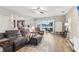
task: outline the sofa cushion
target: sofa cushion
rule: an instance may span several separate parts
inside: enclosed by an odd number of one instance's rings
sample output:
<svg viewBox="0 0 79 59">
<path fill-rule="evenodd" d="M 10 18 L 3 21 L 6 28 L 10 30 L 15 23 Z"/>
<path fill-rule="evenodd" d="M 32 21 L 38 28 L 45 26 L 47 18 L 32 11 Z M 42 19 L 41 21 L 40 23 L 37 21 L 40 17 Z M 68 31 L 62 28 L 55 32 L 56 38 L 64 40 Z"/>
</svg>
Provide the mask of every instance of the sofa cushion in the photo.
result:
<svg viewBox="0 0 79 59">
<path fill-rule="evenodd" d="M 14 42 L 16 43 L 22 40 L 24 38 L 22 37 L 18 37 L 16 38 L 15 38 Z"/>
<path fill-rule="evenodd" d="M 4 38 L 4 33 L 0 33 L 0 39 Z"/>
<path fill-rule="evenodd" d="M 20 33 L 21 31 L 22 36 L 26 36 L 29 31 L 29 29 L 20 29 Z"/>
<path fill-rule="evenodd" d="M 21 34 L 19 30 L 10 30 L 6 31 L 6 36 L 9 38 L 15 38 L 21 36 Z"/>
<path fill-rule="evenodd" d="M 38 45 L 41 41 L 43 36 L 38 34 L 36 35 L 35 36 L 30 38 L 29 44 L 34 45 Z"/>
<path fill-rule="evenodd" d="M 17 39 L 16 37 L 14 41 L 13 39 L 13 48 L 14 46 L 13 50 L 15 51 L 19 49 L 24 46 L 27 42 L 26 43 L 26 38 L 22 37 L 17 37 Z"/>
</svg>

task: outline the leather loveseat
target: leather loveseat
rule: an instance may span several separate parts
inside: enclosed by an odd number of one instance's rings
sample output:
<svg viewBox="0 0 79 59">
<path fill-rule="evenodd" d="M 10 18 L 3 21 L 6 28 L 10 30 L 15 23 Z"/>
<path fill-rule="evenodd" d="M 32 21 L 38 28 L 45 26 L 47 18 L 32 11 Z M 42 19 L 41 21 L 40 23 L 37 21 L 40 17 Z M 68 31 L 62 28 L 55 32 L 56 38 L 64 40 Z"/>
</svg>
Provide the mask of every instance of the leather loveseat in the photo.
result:
<svg viewBox="0 0 79 59">
<path fill-rule="evenodd" d="M 38 33 L 38 34 L 30 38 L 29 41 L 27 39 L 25 36 L 22 36 L 22 35 L 19 30 L 7 30 L 5 33 L 0 33 L 0 47 L 2 47 L 4 52 L 13 52 L 13 51 L 16 51 L 25 45 L 28 44 L 28 43 L 32 45 L 38 45 L 41 41 L 42 40 L 43 34 L 42 35 Z M 42 33 L 43 33 L 43 32 Z"/>
<path fill-rule="evenodd" d="M 13 50 L 13 45 L 12 41 L 5 37 L 4 33 L 0 33 L 0 47 L 2 47 L 3 51 L 1 52 L 12 52 Z"/>
<path fill-rule="evenodd" d="M 38 34 L 30 38 L 29 44 L 33 45 L 37 45 L 41 42 L 42 38 L 42 37 L 43 36 Z"/>
<path fill-rule="evenodd" d="M 18 30 L 9 30 L 5 32 L 7 33 L 6 34 L 7 38 L 8 38 L 13 41 L 13 51 L 15 51 L 21 48 L 22 47 L 27 43 L 27 39 L 21 35 L 20 31 Z"/>
</svg>

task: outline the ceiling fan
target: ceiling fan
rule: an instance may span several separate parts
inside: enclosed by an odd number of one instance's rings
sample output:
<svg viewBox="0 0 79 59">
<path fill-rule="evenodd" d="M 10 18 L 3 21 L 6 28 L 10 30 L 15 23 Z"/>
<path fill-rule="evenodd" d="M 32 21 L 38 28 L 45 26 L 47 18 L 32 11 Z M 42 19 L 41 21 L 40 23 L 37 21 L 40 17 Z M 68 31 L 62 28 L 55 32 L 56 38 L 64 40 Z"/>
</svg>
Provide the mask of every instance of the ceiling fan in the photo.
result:
<svg viewBox="0 0 79 59">
<path fill-rule="evenodd" d="M 44 10 L 39 6 L 35 7 L 37 8 L 32 9 L 33 11 L 33 13 L 42 14 L 46 14 L 46 10 Z"/>
</svg>

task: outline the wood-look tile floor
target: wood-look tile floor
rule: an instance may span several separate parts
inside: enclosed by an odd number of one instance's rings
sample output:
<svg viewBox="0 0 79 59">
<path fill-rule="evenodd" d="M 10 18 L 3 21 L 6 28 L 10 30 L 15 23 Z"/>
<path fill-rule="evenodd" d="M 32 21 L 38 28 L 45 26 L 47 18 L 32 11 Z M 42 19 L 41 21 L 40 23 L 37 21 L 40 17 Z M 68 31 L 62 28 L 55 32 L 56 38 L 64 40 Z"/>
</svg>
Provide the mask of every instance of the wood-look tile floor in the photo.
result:
<svg viewBox="0 0 79 59">
<path fill-rule="evenodd" d="M 49 33 L 44 33 L 43 39 L 42 40 L 40 44 L 36 46 L 28 45 L 25 46 L 17 51 L 18 52 L 72 52 L 72 50 L 69 46 L 65 38 L 61 37 L 60 35 L 56 35 Z"/>
</svg>

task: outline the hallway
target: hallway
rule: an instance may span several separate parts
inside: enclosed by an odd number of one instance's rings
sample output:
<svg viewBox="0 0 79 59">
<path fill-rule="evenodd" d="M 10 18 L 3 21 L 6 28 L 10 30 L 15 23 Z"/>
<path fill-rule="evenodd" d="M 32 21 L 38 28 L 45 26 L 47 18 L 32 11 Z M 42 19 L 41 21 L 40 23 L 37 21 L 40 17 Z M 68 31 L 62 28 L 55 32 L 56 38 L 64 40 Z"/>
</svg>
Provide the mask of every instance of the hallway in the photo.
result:
<svg viewBox="0 0 79 59">
<path fill-rule="evenodd" d="M 66 39 L 60 36 L 61 35 L 56 35 L 48 33 L 44 33 L 43 39 L 42 39 L 41 43 L 37 46 L 32 46 L 28 45 L 27 47 L 27 45 L 17 51 L 18 52 L 72 52 L 72 50 L 67 43 Z"/>
</svg>

